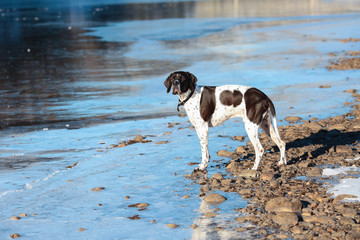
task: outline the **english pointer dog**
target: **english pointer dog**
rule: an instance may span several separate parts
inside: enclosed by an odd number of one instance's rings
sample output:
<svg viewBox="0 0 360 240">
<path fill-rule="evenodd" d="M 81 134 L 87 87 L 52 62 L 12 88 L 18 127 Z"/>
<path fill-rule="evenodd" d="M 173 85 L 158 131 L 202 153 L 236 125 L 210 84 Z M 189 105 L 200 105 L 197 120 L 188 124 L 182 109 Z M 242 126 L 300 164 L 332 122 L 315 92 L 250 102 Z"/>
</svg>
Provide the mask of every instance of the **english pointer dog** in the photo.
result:
<svg viewBox="0 0 360 240">
<path fill-rule="evenodd" d="M 255 162 L 252 169 L 257 170 L 259 166 L 264 150 L 259 140 L 258 133 L 260 127 L 274 141 L 280 150 L 280 160 L 277 165 L 286 165 L 285 147 L 285 143 L 282 141 L 278 132 L 274 106 L 271 100 L 264 93 L 257 89 L 252 87 L 240 85 L 208 86 L 198 86 L 196 77 L 191 73 L 182 71 L 178 71 L 170 74 L 164 83 L 167 89 L 168 94 L 172 87 L 172 93 L 179 96 L 178 110 L 183 105 L 190 121 L 194 126 L 200 141 L 202 157 L 202 161 L 194 171 L 206 171 L 210 156 L 208 150 L 208 133 L 209 127 L 214 127 L 231 118 L 242 118 L 249 138 L 253 145 L 255 150 Z"/>
</svg>

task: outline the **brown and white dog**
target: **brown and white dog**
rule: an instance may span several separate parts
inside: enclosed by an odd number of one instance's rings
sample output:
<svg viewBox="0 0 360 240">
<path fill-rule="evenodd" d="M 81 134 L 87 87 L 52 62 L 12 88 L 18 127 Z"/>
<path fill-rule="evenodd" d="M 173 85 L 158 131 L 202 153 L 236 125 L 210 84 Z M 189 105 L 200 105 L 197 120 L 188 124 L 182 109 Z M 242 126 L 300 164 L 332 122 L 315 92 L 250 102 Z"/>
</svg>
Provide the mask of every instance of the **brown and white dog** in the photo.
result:
<svg viewBox="0 0 360 240">
<path fill-rule="evenodd" d="M 286 164 L 285 148 L 285 144 L 281 139 L 278 132 L 274 106 L 271 100 L 264 93 L 257 89 L 252 87 L 239 85 L 227 85 L 215 87 L 211 86 L 197 86 L 197 78 L 192 74 L 188 72 L 179 71 L 170 74 L 164 83 L 167 89 L 168 94 L 172 87 L 172 93 L 179 96 L 179 102 L 178 107 L 183 105 L 190 121 L 194 126 L 200 141 L 202 156 L 202 161 L 194 171 L 202 171 L 206 170 L 209 160 L 208 143 L 208 131 L 209 127 L 214 127 L 222 123 L 226 120 L 237 117 L 242 118 L 249 138 L 253 145 L 255 150 L 255 163 L 252 169 L 257 170 L 264 151 L 258 136 L 259 126 L 276 144 L 280 150 L 280 160 L 277 165 Z"/>
</svg>

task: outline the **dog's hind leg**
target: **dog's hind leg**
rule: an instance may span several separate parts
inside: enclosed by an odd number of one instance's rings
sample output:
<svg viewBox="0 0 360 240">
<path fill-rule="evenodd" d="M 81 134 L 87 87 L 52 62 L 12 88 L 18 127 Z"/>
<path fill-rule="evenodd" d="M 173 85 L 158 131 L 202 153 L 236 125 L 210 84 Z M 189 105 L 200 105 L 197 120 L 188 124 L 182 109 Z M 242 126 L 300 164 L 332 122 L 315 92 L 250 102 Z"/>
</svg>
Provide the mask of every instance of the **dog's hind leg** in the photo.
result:
<svg viewBox="0 0 360 240">
<path fill-rule="evenodd" d="M 254 147 L 255 151 L 255 162 L 253 167 L 252 170 L 257 170 L 259 166 L 260 162 L 261 159 L 264 152 L 264 150 L 260 142 L 258 135 L 259 125 L 256 124 L 249 121 L 244 121 L 246 131 L 250 140 Z"/>
<path fill-rule="evenodd" d="M 260 126 L 268 136 L 270 136 L 273 141 L 275 142 L 278 147 L 280 151 L 280 160 L 278 163 L 279 166 L 287 164 L 286 157 L 285 153 L 286 145 L 281 139 L 278 130 L 277 126 L 276 117 L 271 115 L 270 111 L 268 111 L 262 122 Z M 271 120 L 272 117 L 272 122 Z"/>
</svg>

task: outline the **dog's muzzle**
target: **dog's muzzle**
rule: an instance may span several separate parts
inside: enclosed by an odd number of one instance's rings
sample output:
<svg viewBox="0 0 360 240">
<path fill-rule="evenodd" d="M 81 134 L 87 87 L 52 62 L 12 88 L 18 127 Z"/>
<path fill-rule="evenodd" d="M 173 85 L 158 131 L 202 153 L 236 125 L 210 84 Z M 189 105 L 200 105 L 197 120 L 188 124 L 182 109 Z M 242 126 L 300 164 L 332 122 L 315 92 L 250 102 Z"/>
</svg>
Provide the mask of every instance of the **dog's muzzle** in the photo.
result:
<svg viewBox="0 0 360 240">
<path fill-rule="evenodd" d="M 177 80 L 176 79 L 173 83 L 172 89 L 173 89 L 172 93 L 174 94 L 172 95 L 181 94 L 180 86 L 180 82 Z"/>
</svg>

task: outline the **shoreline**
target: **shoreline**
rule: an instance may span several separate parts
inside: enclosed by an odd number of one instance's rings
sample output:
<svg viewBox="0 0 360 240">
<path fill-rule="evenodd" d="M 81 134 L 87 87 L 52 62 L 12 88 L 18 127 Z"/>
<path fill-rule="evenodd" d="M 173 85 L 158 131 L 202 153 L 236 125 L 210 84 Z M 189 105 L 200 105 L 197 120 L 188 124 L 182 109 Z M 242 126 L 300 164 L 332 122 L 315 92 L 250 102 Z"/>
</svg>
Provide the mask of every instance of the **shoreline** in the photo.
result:
<svg viewBox="0 0 360 240">
<path fill-rule="evenodd" d="M 249 202 L 245 208 L 237 209 L 235 205 L 233 209 L 241 215 L 233 220 L 242 224 L 250 223 L 251 227 L 243 227 L 228 230 L 244 233 L 252 238 L 261 239 L 314 239 L 319 238 L 344 239 L 356 239 L 360 237 L 360 202 L 348 202 L 343 200 L 350 200 L 359 196 L 341 194 L 335 197 L 329 191 L 329 186 L 336 177 L 323 175 L 324 168 L 336 166 L 347 167 L 360 167 L 360 161 L 347 161 L 360 156 L 360 96 L 355 89 L 346 91 L 353 95 L 352 112 L 320 120 L 314 119 L 300 123 L 301 119 L 296 117 L 288 118 L 289 124 L 279 127 L 281 137 L 287 144 L 287 153 L 288 165 L 280 167 L 276 165 L 280 153 L 274 143 L 262 132 L 260 136 L 265 152 L 258 171 L 246 170 L 251 168 L 254 159 L 253 148 L 249 141 L 245 147 L 240 147 L 234 152 L 224 150 L 218 151 L 219 156 L 233 158 L 226 167 L 228 174 L 214 174 L 209 178 L 199 175 L 184 175 L 189 179 L 196 180 L 202 187 L 200 197 L 204 197 L 217 190 L 224 192 L 236 192 Z M 342 175 L 339 179 L 355 179 L 360 172 L 349 171 L 349 175 Z"/>
</svg>

